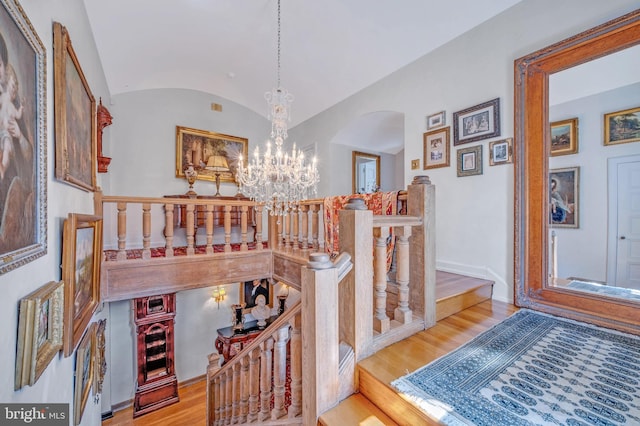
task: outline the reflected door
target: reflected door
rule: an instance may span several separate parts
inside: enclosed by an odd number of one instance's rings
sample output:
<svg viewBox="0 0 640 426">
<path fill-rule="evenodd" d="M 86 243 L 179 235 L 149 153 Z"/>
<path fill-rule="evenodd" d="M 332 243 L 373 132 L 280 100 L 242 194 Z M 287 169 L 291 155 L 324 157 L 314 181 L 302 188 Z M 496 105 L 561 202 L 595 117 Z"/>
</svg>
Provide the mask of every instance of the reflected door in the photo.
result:
<svg viewBox="0 0 640 426">
<path fill-rule="evenodd" d="M 615 286 L 640 290 L 640 161 L 632 162 L 618 163 L 617 168 L 618 192 L 617 194 L 618 218 L 616 274 Z"/>
</svg>

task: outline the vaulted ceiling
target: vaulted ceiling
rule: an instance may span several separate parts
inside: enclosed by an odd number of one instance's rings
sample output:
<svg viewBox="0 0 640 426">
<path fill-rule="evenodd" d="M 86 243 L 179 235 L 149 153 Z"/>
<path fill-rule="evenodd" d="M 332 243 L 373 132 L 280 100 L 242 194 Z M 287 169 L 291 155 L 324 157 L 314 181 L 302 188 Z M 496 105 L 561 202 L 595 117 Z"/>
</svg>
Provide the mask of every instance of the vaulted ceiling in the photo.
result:
<svg viewBox="0 0 640 426">
<path fill-rule="evenodd" d="M 277 31 L 277 0 L 84 0 L 85 5 L 111 94 L 154 88 L 186 88 L 212 93 L 245 106 L 264 116 L 267 110 L 263 94 L 276 85 Z M 515 4 L 521 0 L 281 0 L 281 84 L 296 97 L 292 106 L 292 127 L 379 80 Z"/>
</svg>

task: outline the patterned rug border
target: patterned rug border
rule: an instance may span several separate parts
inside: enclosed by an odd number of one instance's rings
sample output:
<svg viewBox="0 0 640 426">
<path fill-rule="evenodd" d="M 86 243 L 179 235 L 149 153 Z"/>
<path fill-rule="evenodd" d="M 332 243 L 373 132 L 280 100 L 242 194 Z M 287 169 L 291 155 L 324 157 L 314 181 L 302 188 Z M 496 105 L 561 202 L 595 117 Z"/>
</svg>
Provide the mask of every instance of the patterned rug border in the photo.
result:
<svg viewBox="0 0 640 426">
<path fill-rule="evenodd" d="M 461 352 L 477 344 L 495 333 L 497 328 L 505 328 L 505 323 L 515 321 L 519 315 L 536 315 L 567 323 L 624 338 L 640 342 L 640 336 L 596 325 L 525 308 L 521 309 L 473 338 L 452 351 L 441 356 L 429 363 L 392 381 L 391 386 L 400 392 L 405 393 L 404 397 L 411 401 L 422 410 L 446 422 L 444 424 L 452 426 L 461 426 L 473 424 L 466 418 L 460 415 L 444 402 L 440 401 L 421 388 L 407 381 L 409 377 L 413 376 L 436 364 L 441 363 L 455 353 Z M 508 425 L 533 425 L 528 420 L 509 418 Z M 493 419 L 500 424 L 500 416 Z"/>
</svg>

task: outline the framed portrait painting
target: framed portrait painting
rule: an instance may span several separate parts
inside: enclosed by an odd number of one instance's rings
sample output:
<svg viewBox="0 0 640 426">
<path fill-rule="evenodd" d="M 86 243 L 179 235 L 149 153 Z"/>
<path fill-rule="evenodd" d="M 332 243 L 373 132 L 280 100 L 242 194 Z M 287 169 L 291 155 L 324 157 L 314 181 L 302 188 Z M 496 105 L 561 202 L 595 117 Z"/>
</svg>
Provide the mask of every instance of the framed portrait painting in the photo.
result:
<svg viewBox="0 0 640 426">
<path fill-rule="evenodd" d="M 579 224 L 578 220 L 579 216 L 579 167 L 551 169 L 549 172 L 549 222 L 551 227 L 562 228 L 578 228 Z"/>
<path fill-rule="evenodd" d="M 460 149 L 457 150 L 457 176 L 460 177 L 479 175 L 483 174 L 482 167 L 482 145 L 478 145 L 473 147 Z"/>
<path fill-rule="evenodd" d="M 604 114 L 604 126 L 605 132 L 604 141 L 604 145 L 612 145 L 640 141 L 640 107 Z"/>
<path fill-rule="evenodd" d="M 454 145 L 459 145 L 495 137 L 500 136 L 500 100 L 498 98 L 460 111 L 454 112 L 453 116 L 454 136 Z"/>
<path fill-rule="evenodd" d="M 578 152 L 578 118 L 573 118 L 569 119 L 550 123 L 551 129 L 551 141 L 550 156 L 556 156 L 574 154 Z"/>
<path fill-rule="evenodd" d="M 245 309 L 251 310 L 250 309 L 256 306 L 255 300 L 258 295 L 262 295 L 265 297 L 267 306 L 273 307 L 273 286 L 269 283 L 269 279 L 258 279 L 241 283 L 240 288 L 240 303 L 245 305 Z"/>
<path fill-rule="evenodd" d="M 246 163 L 248 156 L 248 139 L 239 137 L 226 135 L 213 132 L 177 126 L 176 131 L 176 158 L 175 177 L 185 178 L 184 170 L 191 165 L 197 173 L 197 179 L 201 180 L 216 181 L 216 173 L 220 173 L 220 182 L 235 182 L 235 177 L 238 161 L 241 155 Z"/>
<path fill-rule="evenodd" d="M 450 131 L 450 127 L 436 130 L 429 132 L 423 134 L 423 158 L 424 170 L 442 167 L 448 167 L 450 164 L 450 153 L 449 149 Z"/>
<path fill-rule="evenodd" d="M 50 362 L 62 348 L 63 324 L 63 283 L 52 281 L 21 299 L 19 305 L 19 319 L 15 377 L 15 391 L 24 386 L 35 384 Z"/>
<path fill-rule="evenodd" d="M 97 153 L 96 142 L 96 103 L 73 48 L 68 31 L 60 23 L 54 22 L 53 27 L 54 49 L 54 103 L 55 125 L 55 174 L 56 178 L 85 191 L 93 191 L 96 186 Z"/>
<path fill-rule="evenodd" d="M 0 150 L 2 157 L 0 164 L 0 274 L 4 274 L 47 253 L 47 185 L 46 166 L 47 162 L 46 99 L 46 51 L 23 9 L 16 0 L 0 0 L 0 76 L 7 82 L 2 82 L 3 94 L 11 100 L 4 102 L 2 116 L 3 128 L 0 132 Z"/>
<path fill-rule="evenodd" d="M 91 392 L 94 387 L 95 373 L 95 361 L 97 346 L 96 330 L 97 326 L 94 322 L 87 330 L 82 339 L 76 352 L 75 367 L 74 396 L 74 425 L 79 425 L 81 421 L 87 401 Z"/>
<path fill-rule="evenodd" d="M 490 156 L 489 159 L 489 165 L 492 166 L 513 163 L 513 138 L 507 138 L 507 139 L 496 141 L 490 142 L 489 147 Z"/>
<path fill-rule="evenodd" d="M 102 218 L 97 216 L 70 213 L 64 223 L 63 236 L 62 275 L 65 288 L 64 319 L 64 355 L 69 356 L 74 350 L 85 330 L 100 301 L 100 258 L 102 243 Z"/>
</svg>

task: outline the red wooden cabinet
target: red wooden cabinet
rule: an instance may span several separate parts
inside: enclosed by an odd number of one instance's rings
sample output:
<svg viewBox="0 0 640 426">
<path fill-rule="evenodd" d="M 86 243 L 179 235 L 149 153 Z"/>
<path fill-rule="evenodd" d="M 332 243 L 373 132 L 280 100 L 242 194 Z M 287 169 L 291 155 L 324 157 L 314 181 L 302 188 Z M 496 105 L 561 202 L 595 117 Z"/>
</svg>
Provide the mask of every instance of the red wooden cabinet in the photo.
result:
<svg viewBox="0 0 640 426">
<path fill-rule="evenodd" d="M 165 294 L 134 299 L 135 309 L 134 320 L 136 325 L 137 341 L 137 362 L 138 368 L 133 417 L 139 416 L 179 401 L 177 379 L 174 366 L 174 328 L 175 306 L 175 294 Z"/>
</svg>

